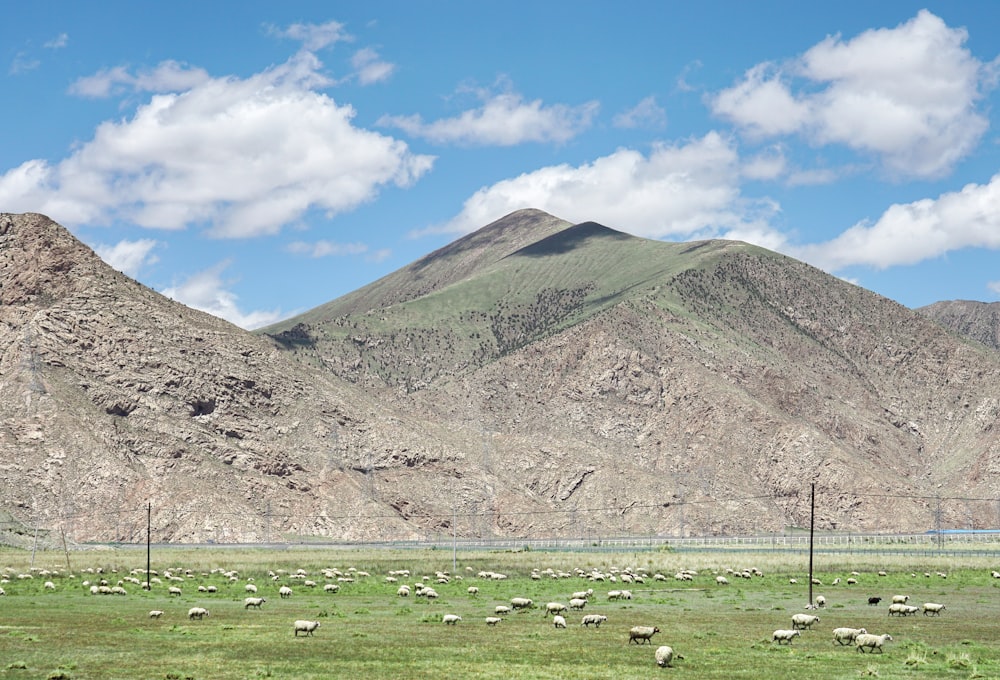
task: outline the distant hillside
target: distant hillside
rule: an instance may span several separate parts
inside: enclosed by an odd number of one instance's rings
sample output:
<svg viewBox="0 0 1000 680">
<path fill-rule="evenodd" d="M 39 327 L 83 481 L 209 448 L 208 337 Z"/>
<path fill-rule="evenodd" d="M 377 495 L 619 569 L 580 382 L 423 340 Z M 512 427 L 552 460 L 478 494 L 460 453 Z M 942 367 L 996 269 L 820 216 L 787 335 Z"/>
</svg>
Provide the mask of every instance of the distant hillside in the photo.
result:
<svg viewBox="0 0 1000 680">
<path fill-rule="evenodd" d="M 972 301 L 958 300 L 938 302 L 915 310 L 958 334 L 983 344 L 994 349 L 1000 350 L 1000 302 L 989 303 Z"/>
<path fill-rule="evenodd" d="M 538 211 L 519 210 L 349 295 L 255 335 L 175 303 L 109 268 L 66 230 L 41 215 L 0 215 L 0 497 L 0 515 L 15 533 L 34 525 L 70 540 L 144 540 L 146 503 L 153 505 L 154 540 L 255 541 L 319 536 L 350 540 L 405 539 L 435 535 L 524 537 L 768 533 L 809 522 L 809 485 L 817 485 L 817 527 L 857 532 L 999 527 L 1000 463 L 1000 352 L 960 337 L 918 313 L 792 259 L 736 241 L 669 243 L 636 238 L 591 222 L 575 225 Z"/>
</svg>

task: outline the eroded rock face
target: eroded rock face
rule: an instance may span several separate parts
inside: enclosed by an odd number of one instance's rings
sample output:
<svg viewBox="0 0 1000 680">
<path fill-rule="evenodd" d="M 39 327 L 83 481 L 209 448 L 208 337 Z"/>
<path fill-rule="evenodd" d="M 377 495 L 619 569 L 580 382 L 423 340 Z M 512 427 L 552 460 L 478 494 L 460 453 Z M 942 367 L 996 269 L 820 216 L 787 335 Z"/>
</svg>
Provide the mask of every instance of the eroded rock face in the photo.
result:
<svg viewBox="0 0 1000 680">
<path fill-rule="evenodd" d="M 713 242 L 676 249 L 669 273 L 616 284 L 613 297 L 594 279 L 552 280 L 520 304 L 499 295 L 489 311 L 458 309 L 424 328 L 391 324 L 401 304 L 478 281 L 476 273 L 523 255 L 520 271 L 559 271 L 577 247 L 610 259 L 623 239 L 594 224 L 559 236 L 569 223 L 529 210 L 490 226 L 330 308 L 291 321 L 272 337 L 248 332 L 169 300 L 108 267 L 66 230 L 42 215 L 0 215 L 0 501 L 15 519 L 66 532 L 70 540 L 145 540 L 147 503 L 153 506 L 154 541 L 259 541 L 310 535 L 352 540 L 409 539 L 442 533 L 466 536 L 596 536 L 631 533 L 668 535 L 776 531 L 808 520 L 810 482 L 823 494 L 816 515 L 822 527 L 858 530 L 925 530 L 937 520 L 927 496 L 997 496 L 1000 365 L 995 352 L 964 343 L 910 310 L 793 261 L 738 244 Z M 969 508 L 944 504 L 942 520 L 966 527 Z M 377 309 L 387 332 L 365 323 Z M 645 251 L 633 238 L 629 259 Z"/>
</svg>

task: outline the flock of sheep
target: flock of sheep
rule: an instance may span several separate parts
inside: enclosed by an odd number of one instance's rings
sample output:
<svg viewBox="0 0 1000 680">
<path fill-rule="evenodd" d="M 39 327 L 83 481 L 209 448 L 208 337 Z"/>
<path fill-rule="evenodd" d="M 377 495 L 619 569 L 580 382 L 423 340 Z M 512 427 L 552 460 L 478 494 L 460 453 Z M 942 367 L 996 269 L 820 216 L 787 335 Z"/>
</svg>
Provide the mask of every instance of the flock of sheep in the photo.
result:
<svg viewBox="0 0 1000 680">
<path fill-rule="evenodd" d="M 537 606 L 530 597 L 515 597 L 482 613 L 486 626 L 497 626 L 512 616 L 521 618 L 525 612 L 540 609 L 545 617 L 551 616 L 553 628 L 559 630 L 568 628 L 567 616 L 572 612 L 581 613 L 580 627 L 598 629 L 608 621 L 608 615 L 592 611 L 601 604 L 633 600 L 633 588 L 645 583 L 652 585 L 672 578 L 662 574 L 628 569 L 606 571 L 577 569 L 571 572 L 535 569 L 530 579 L 576 579 L 588 581 L 588 588 L 567 592 L 566 601 L 552 601 Z M 196 574 L 190 570 L 172 569 L 161 573 L 151 572 L 147 581 L 144 570 L 133 570 L 126 576 L 91 569 L 80 575 L 80 585 L 93 595 L 128 595 L 127 588 L 160 589 L 170 598 L 179 597 L 192 588 L 200 595 L 219 592 L 216 585 L 190 585 L 208 574 Z M 211 571 L 244 591 L 243 609 L 260 610 L 268 600 L 257 591 L 267 587 L 285 601 L 293 596 L 293 586 L 312 589 L 321 587 L 305 570 L 269 572 L 269 585 L 259 585 L 235 572 L 218 569 Z M 393 586 L 398 598 L 425 598 L 431 602 L 439 597 L 435 587 L 463 580 L 464 576 L 441 572 L 413 580 L 408 569 L 389 571 L 383 578 L 385 584 Z M 860 652 L 881 653 L 892 638 L 889 634 L 871 634 L 865 628 L 838 627 L 833 630 L 833 643 L 843 646 L 852 645 Z M 774 630 L 771 639 L 773 643 L 791 645 L 793 640 L 820 623 L 819 614 L 797 613 L 791 617 L 791 628 Z M 925 616 L 940 616 L 946 609 L 944 604 L 928 602 L 919 607 L 908 605 L 908 595 L 892 596 L 887 617 L 905 617 L 920 612 Z M 371 578 L 371 574 L 352 568 L 343 571 L 333 568 L 320 570 L 323 580 L 322 591 L 332 594 L 339 592 L 342 585 L 363 578 Z M 652 638 L 661 631 L 656 625 L 633 625 L 628 632 L 627 645 L 652 645 Z M 729 570 L 714 576 L 715 587 L 727 587 L 732 579 L 753 579 L 764 575 L 757 569 Z M 655 649 L 654 660 L 659 667 L 668 667 L 676 659 L 684 659 L 669 646 L 661 645 Z M 320 627 L 320 621 L 297 619 L 292 624 L 293 636 L 312 636 Z M 473 576 L 483 583 L 507 580 L 507 575 L 497 572 L 481 571 Z M 188 608 L 187 618 L 192 621 L 210 618 L 210 611 L 201 605 Z M 0 573 L 0 584 L 7 584 L 17 579 L 35 578 L 33 574 L 16 574 L 6 570 Z M 454 626 L 464 622 L 462 616 L 447 612 L 440 617 L 445 625 Z M 675 581 L 692 581 L 699 573 L 686 569 L 671 576 Z M 807 609 L 826 609 L 826 598 L 818 595 Z M 470 598 L 479 598 L 481 586 L 471 585 L 465 589 Z M 153 609 L 147 614 L 152 620 L 164 617 L 164 609 Z M 878 606 L 883 598 L 875 596 L 868 598 L 868 605 Z M 54 581 L 45 581 L 43 589 L 56 589 Z M 847 583 L 858 583 L 856 571 L 847 579 Z M 992 572 L 991 577 L 1000 578 L 1000 573 Z M 0 597 L 7 593 L 0 586 Z M 50 572 L 40 571 L 38 575 L 45 576 Z M 841 583 L 839 578 L 830 585 Z"/>
</svg>

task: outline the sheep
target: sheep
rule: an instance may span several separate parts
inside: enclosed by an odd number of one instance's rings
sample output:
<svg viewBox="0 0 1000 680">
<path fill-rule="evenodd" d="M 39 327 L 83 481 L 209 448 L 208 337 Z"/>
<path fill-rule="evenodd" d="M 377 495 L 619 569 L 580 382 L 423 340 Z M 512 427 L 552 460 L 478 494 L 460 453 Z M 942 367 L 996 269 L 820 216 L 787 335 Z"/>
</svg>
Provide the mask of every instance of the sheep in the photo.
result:
<svg viewBox="0 0 1000 680">
<path fill-rule="evenodd" d="M 454 625 L 458 622 L 462 620 L 462 616 L 451 614 L 447 614 L 442 617 L 442 623 L 449 625 Z"/>
<path fill-rule="evenodd" d="M 43 583 L 43 588 L 49 590 L 54 590 L 55 588 L 55 584 L 51 581 L 47 581 Z"/>
<path fill-rule="evenodd" d="M 845 627 L 833 629 L 833 638 L 835 642 L 843 646 L 849 644 L 853 644 L 858 635 L 866 634 L 867 633 L 866 629 L 862 628 L 857 629 Z"/>
<path fill-rule="evenodd" d="M 582 626 L 587 627 L 592 624 L 595 625 L 595 628 L 599 628 L 602 623 L 607 621 L 607 616 L 603 615 L 595 614 L 591 614 L 583 617 L 581 623 Z"/>
<path fill-rule="evenodd" d="M 249 583 L 245 585 L 245 592 L 247 593 L 256 594 L 258 591 L 257 586 L 251 583 Z"/>
<path fill-rule="evenodd" d="M 817 607 L 822 608 L 826 607 L 826 598 L 820 594 L 815 597 L 815 603 Z"/>
<path fill-rule="evenodd" d="M 339 592 L 340 588 L 339 584 L 330 583 L 326 583 L 323 588 L 324 592 L 331 593 L 335 593 Z M 407 589 L 407 595 L 408 593 L 408 587 Z"/>
<path fill-rule="evenodd" d="M 154 619 L 158 619 L 165 613 L 161 610 L 151 610 L 149 613 L 149 617 Z"/>
<path fill-rule="evenodd" d="M 247 597 L 244 601 L 245 609 L 254 608 L 261 609 L 262 604 L 266 603 L 266 599 L 262 597 Z"/>
<path fill-rule="evenodd" d="M 917 612 L 920 608 L 913 606 L 911 606 L 899 603 L 894 603 L 889 606 L 888 615 L 891 616 L 895 615 L 898 616 L 908 616 Z"/>
<path fill-rule="evenodd" d="M 871 606 L 876 606 L 881 602 L 882 598 L 880 597 L 873 596 L 868 598 L 868 605 Z"/>
<path fill-rule="evenodd" d="M 792 618 L 793 629 L 810 629 L 814 624 L 819 622 L 821 620 L 818 616 L 807 614 L 794 614 Z"/>
<path fill-rule="evenodd" d="M 280 598 L 284 599 L 288 598 L 292 596 L 293 592 L 291 588 L 287 586 L 281 586 L 279 589 L 279 594 Z"/>
<path fill-rule="evenodd" d="M 566 611 L 567 607 L 566 605 L 558 602 L 550 602 L 546 604 L 545 615 L 562 613 Z"/>
<path fill-rule="evenodd" d="M 942 611 L 946 608 L 945 605 L 936 603 L 925 603 L 922 607 L 925 616 L 933 614 L 939 616 L 941 611 Z"/>
<path fill-rule="evenodd" d="M 172 586 L 168 588 L 168 594 L 171 596 L 182 596 L 182 591 L 179 587 Z"/>
<path fill-rule="evenodd" d="M 908 595 L 893 595 L 891 602 L 894 604 L 906 604 L 908 601 Z"/>
<path fill-rule="evenodd" d="M 721 585 L 728 585 L 729 583 L 728 579 L 724 576 L 719 575 L 715 579 L 716 584 Z M 669 649 L 669 647 L 666 648 Z"/>
<path fill-rule="evenodd" d="M 675 655 L 673 650 L 670 646 L 664 645 L 657 648 L 655 652 L 655 658 L 656 662 L 659 667 L 670 667 L 671 662 L 674 658 L 681 659 L 685 658 L 679 654 Z"/>
<path fill-rule="evenodd" d="M 568 605 L 570 609 L 581 610 L 585 607 L 587 603 L 587 599 L 577 598 L 569 600 Z"/>
<path fill-rule="evenodd" d="M 528 609 L 533 607 L 533 602 L 530 598 L 516 597 L 511 599 L 511 606 L 515 609 Z"/>
<path fill-rule="evenodd" d="M 403 585 L 397 589 L 397 596 L 402 597 L 408 597 L 410 594 L 410 590 L 409 586 Z M 332 585 L 331 583 L 327 585 Z"/>
<path fill-rule="evenodd" d="M 774 631 L 772 637 L 772 642 L 784 643 L 791 644 L 794 637 L 802 635 L 800 630 L 790 630 L 780 629 Z"/>
<path fill-rule="evenodd" d="M 559 615 L 555 615 L 553 618 L 553 624 L 556 629 L 561 628 L 565 629 L 567 626 L 566 620 L 563 616 Z"/>
<path fill-rule="evenodd" d="M 857 636 L 855 641 L 859 652 L 864 652 L 865 648 L 869 648 L 872 654 L 877 647 L 879 653 L 883 653 L 883 645 L 887 642 L 893 640 L 890 634 L 877 635 L 865 633 Z"/>
<path fill-rule="evenodd" d="M 635 641 L 637 645 L 645 643 L 651 644 L 651 638 L 655 633 L 660 632 L 658 627 L 652 626 L 635 626 L 630 629 L 628 645 Z"/>
<path fill-rule="evenodd" d="M 856 578 L 851 577 L 846 580 L 847 585 L 854 585 L 858 582 Z"/>
<path fill-rule="evenodd" d="M 207 609 L 200 607 L 192 607 L 188 612 L 188 617 L 192 620 L 196 619 L 200 620 L 204 618 L 209 616 L 209 612 Z"/>
<path fill-rule="evenodd" d="M 475 586 L 471 586 L 467 588 L 467 594 L 474 597 L 478 596 L 479 592 L 479 588 Z"/>
<path fill-rule="evenodd" d="M 511 613 L 511 607 L 503 605 L 497 605 L 494 610 L 496 615 L 505 615 Z"/>
<path fill-rule="evenodd" d="M 314 631 L 322 625 L 318 621 L 296 620 L 293 625 L 294 629 L 294 634 L 297 638 L 299 632 L 303 632 L 308 636 L 312 636 Z"/>
<path fill-rule="evenodd" d="M 593 589 L 589 589 L 586 591 L 579 591 L 575 592 L 571 595 L 571 599 L 579 599 L 588 600 L 594 593 Z"/>
<path fill-rule="evenodd" d="M 485 617 L 485 621 L 488 626 L 494 626 L 503 621 L 502 617 L 495 616 Z"/>
<path fill-rule="evenodd" d="M 612 590 L 607 592 L 607 597 L 609 601 L 620 600 L 623 592 L 619 590 Z"/>
</svg>

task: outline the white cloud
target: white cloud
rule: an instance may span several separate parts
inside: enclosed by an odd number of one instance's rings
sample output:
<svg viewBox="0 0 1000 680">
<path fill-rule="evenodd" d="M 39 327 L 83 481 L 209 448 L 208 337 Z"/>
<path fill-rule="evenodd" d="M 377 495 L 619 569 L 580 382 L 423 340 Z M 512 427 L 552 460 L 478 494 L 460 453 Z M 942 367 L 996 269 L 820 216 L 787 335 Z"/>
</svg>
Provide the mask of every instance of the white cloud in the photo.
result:
<svg viewBox="0 0 1000 680">
<path fill-rule="evenodd" d="M 50 49 L 59 49 L 64 48 L 68 45 L 69 37 L 67 33 L 63 32 L 51 40 L 43 44 L 43 47 Z"/>
<path fill-rule="evenodd" d="M 222 274 L 231 262 L 223 261 L 208 269 L 194 275 L 177 285 L 163 290 L 162 294 L 188 306 L 224 319 L 245 329 L 250 330 L 274 323 L 282 318 L 281 310 L 242 312 L 238 306 L 238 296 L 226 288 L 233 281 L 223 281 Z"/>
<path fill-rule="evenodd" d="M 667 118 L 665 110 L 657 104 L 655 97 L 650 96 L 643 99 L 634 107 L 615 116 L 613 120 L 613 125 L 620 128 L 631 129 L 637 128 L 660 129 L 666 126 Z"/>
<path fill-rule="evenodd" d="M 1000 296 L 1000 281 L 989 281 L 986 286 L 991 293 L 995 295 Z"/>
<path fill-rule="evenodd" d="M 835 271 L 851 265 L 866 265 L 881 269 L 901 265 L 910 265 L 939 256 L 951 251 L 972 247 L 1000 249 L 1000 173 L 986 185 L 970 184 L 959 191 L 944 194 L 935 199 L 925 199 L 906 204 L 895 204 L 889 207 L 874 224 L 863 222 L 853 226 L 831 241 L 790 249 L 791 254 L 828 271 Z"/>
<path fill-rule="evenodd" d="M 772 180 L 781 176 L 786 170 L 787 163 L 783 150 L 780 146 L 774 146 L 759 153 L 743 162 L 741 172 L 744 178 L 755 180 Z"/>
<path fill-rule="evenodd" d="M 136 278 L 143 267 L 155 263 L 159 260 L 155 255 L 151 255 L 152 249 L 160 244 L 154 239 L 140 239 L 135 241 L 123 240 L 113 245 L 97 244 L 94 249 L 96 253 L 109 265 L 115 269 L 131 277 Z"/>
<path fill-rule="evenodd" d="M 559 165 L 547 167 L 485 187 L 466 200 L 461 213 L 445 225 L 422 232 L 467 233 L 517 209 L 537 208 L 573 222 L 591 220 L 644 237 L 681 239 L 718 237 L 750 240 L 773 248 L 784 240 L 766 224 L 777 208 L 771 201 L 752 201 L 742 198 L 739 191 L 740 166 L 737 152 L 727 139 L 714 132 L 680 145 L 657 144 L 647 156 L 634 150 L 622 149 L 582 166 Z"/>
<path fill-rule="evenodd" d="M 551 142 L 562 143 L 571 139 L 589 126 L 599 107 L 598 103 L 593 101 L 574 107 L 559 104 L 546 106 L 539 99 L 527 103 L 520 94 L 508 92 L 496 95 L 480 92 L 482 106 L 464 112 L 456 117 L 425 123 L 420 115 L 404 116 L 384 116 L 378 121 L 379 125 L 400 128 L 412 136 L 424 138 L 437 143 L 453 143 L 474 146 L 511 146 L 527 142 Z"/>
<path fill-rule="evenodd" d="M 381 60 L 377 51 L 371 48 L 363 48 L 355 53 L 352 57 L 351 62 L 356 71 L 359 83 L 363 85 L 367 85 L 383 81 L 389 78 L 396 68 L 394 64 Z"/>
<path fill-rule="evenodd" d="M 368 248 L 365 244 L 357 243 L 338 243 L 325 240 L 320 240 L 312 243 L 301 241 L 295 241 L 288 244 L 285 249 L 290 253 L 304 255 L 314 258 L 318 258 L 330 256 L 356 255 L 366 253 Z"/>
<path fill-rule="evenodd" d="M 37 59 L 30 57 L 24 52 L 17 52 L 14 56 L 8 69 L 8 75 L 19 75 L 33 70 L 39 67 L 41 62 Z"/>
<path fill-rule="evenodd" d="M 118 94 L 126 90 L 141 92 L 177 92 L 196 87 L 211 79 L 207 72 L 199 68 L 192 68 L 171 60 L 166 60 L 153 69 L 131 74 L 126 67 L 122 66 L 105 69 L 93 75 L 77 79 L 68 89 L 71 94 L 92 98 L 103 98 Z"/>
<path fill-rule="evenodd" d="M 799 134 L 816 144 L 840 144 L 878 157 L 889 172 L 901 176 L 934 177 L 943 175 L 972 150 L 987 129 L 987 120 L 976 108 L 985 89 L 994 85 L 992 67 L 977 60 L 965 47 L 967 31 L 949 27 L 938 17 L 923 9 L 914 18 L 894 28 L 867 31 L 847 42 L 836 36 L 827 38 L 784 67 L 764 63 L 749 69 L 741 82 L 716 94 L 709 102 L 715 114 L 732 121 L 749 135 L 759 137 Z"/>
<path fill-rule="evenodd" d="M 340 41 L 351 41 L 352 37 L 344 30 L 344 25 L 334 20 L 323 24 L 294 24 L 285 29 L 269 27 L 271 33 L 280 37 L 289 38 L 301 42 L 305 51 L 314 52 Z"/>
<path fill-rule="evenodd" d="M 63 224 L 99 224 L 121 219 L 148 228 L 176 229 L 204 224 L 214 236 L 247 237 L 276 233 L 312 208 L 334 216 L 372 199 L 383 185 L 409 186 L 430 169 L 433 157 L 412 154 L 405 143 L 385 135 L 353 126 L 354 110 L 313 89 L 330 83 L 319 71 L 322 65 L 311 53 L 299 52 L 291 60 L 245 79 L 202 77 L 202 72 L 166 62 L 150 73 L 133 76 L 115 69 L 92 81 L 91 94 L 120 83 L 141 90 L 171 89 L 190 76 L 195 84 L 182 92 L 156 94 L 128 119 L 103 122 L 92 137 L 57 164 L 32 159 L 0 176 L 0 196 L 6 209 L 44 212 Z"/>
</svg>

